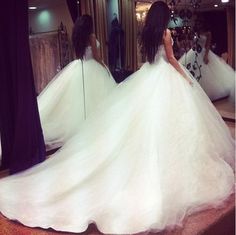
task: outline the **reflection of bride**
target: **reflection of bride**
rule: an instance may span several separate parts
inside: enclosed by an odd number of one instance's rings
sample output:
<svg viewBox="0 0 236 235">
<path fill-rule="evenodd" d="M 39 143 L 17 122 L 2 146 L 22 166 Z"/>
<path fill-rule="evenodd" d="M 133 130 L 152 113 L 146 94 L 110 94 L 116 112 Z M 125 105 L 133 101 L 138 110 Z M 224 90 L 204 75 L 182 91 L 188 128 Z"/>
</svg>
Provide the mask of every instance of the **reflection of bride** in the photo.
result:
<svg viewBox="0 0 236 235">
<path fill-rule="evenodd" d="M 115 85 L 115 83 L 110 73 L 104 67 L 99 56 L 97 47 L 100 45 L 92 33 L 92 17 L 85 15 L 80 17 L 75 24 L 72 37 L 74 46 L 79 59 L 75 60 L 68 65 L 59 73 L 54 78 L 38 97 L 38 103 L 41 121 L 45 140 L 48 150 L 63 145 L 77 130 L 81 123 L 108 94 Z"/>
<path fill-rule="evenodd" d="M 155 1 L 148 12 L 142 35 L 142 52 L 147 61 L 141 68 L 118 86 L 113 91 L 104 102 L 83 124 L 78 131 L 79 134 L 70 139 L 62 148 L 46 161 L 24 172 L 0 180 L 0 211 L 7 217 L 32 227 L 53 228 L 60 231 L 79 232 L 85 231 L 89 223 L 95 222 L 101 232 L 111 234 L 128 234 L 151 230 L 158 231 L 181 223 L 185 215 L 200 209 L 217 205 L 229 196 L 233 190 L 234 177 L 232 168 L 234 153 L 234 143 L 225 124 L 210 101 L 196 81 L 192 80 L 183 70 L 174 57 L 171 42 L 170 31 L 166 30 L 170 15 L 168 6 L 163 1 Z"/>
<path fill-rule="evenodd" d="M 234 99 L 235 74 L 234 70 L 227 64 L 210 50 L 211 38 L 211 32 L 201 32 L 197 40 L 197 45 L 195 50 L 191 49 L 185 54 L 180 58 L 179 62 L 183 64 L 197 79 L 204 90 L 211 100 L 216 100 L 231 95 L 231 98 Z"/>
</svg>

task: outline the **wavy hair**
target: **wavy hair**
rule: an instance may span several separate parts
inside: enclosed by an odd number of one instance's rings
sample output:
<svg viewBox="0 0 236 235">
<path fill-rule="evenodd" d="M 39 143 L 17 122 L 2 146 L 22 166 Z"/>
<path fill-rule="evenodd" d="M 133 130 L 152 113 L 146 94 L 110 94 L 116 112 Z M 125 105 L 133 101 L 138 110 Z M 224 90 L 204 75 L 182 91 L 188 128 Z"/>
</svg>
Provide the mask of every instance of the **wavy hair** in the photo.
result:
<svg viewBox="0 0 236 235">
<path fill-rule="evenodd" d="M 164 31 L 166 30 L 170 19 L 170 11 L 166 3 L 165 3 L 161 1 L 155 1 L 151 6 L 147 14 L 145 24 L 143 28 L 140 41 L 141 51 L 142 56 L 150 63 L 154 63 L 155 56 L 158 50 L 158 48 L 162 43 Z"/>
<path fill-rule="evenodd" d="M 75 49 L 76 57 L 82 60 L 85 53 L 86 47 L 88 46 L 89 40 L 90 35 L 93 33 L 93 24 L 92 17 L 89 15 L 83 15 L 77 19 L 74 25 L 72 35 L 72 41 L 74 49 Z"/>
</svg>

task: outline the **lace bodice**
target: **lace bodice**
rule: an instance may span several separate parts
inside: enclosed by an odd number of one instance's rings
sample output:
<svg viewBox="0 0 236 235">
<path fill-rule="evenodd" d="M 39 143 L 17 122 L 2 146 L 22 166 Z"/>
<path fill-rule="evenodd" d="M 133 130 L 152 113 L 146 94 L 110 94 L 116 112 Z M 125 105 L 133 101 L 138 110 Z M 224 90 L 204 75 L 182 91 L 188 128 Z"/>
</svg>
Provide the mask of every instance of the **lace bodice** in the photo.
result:
<svg viewBox="0 0 236 235">
<path fill-rule="evenodd" d="M 165 58 L 163 59 L 167 60 L 166 52 L 164 46 L 164 44 L 161 44 L 159 47 L 155 57 L 155 63 L 161 58 Z M 173 47 L 174 42 L 172 38 L 171 37 L 172 45 Z"/>
<path fill-rule="evenodd" d="M 92 48 L 91 46 L 87 46 L 84 57 L 84 60 L 88 60 L 93 59 Z M 100 47 L 100 44 L 98 40 L 96 40 L 97 49 L 98 48 Z"/>
</svg>

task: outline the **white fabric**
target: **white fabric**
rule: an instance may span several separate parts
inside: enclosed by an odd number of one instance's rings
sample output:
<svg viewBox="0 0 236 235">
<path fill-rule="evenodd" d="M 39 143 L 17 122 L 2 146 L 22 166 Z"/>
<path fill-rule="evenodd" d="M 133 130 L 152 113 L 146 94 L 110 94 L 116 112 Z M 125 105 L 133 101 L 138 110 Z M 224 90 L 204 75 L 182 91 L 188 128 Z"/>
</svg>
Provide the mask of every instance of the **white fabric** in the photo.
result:
<svg viewBox="0 0 236 235">
<path fill-rule="evenodd" d="M 93 59 L 92 47 L 91 46 L 87 46 L 84 57 L 84 60 L 88 60 Z M 100 44 L 98 40 L 96 40 L 96 45 L 98 49 L 100 46 Z"/>
<path fill-rule="evenodd" d="M 86 50 L 83 65 L 81 60 L 74 60 L 61 71 L 54 78 L 38 97 L 38 103 L 40 116 L 45 142 L 48 150 L 61 146 L 71 137 L 76 133 L 81 124 L 93 111 L 100 102 L 107 97 L 116 84 L 108 69 L 106 69 L 95 60 L 93 59 L 91 47 L 90 45 Z M 98 41 L 96 46 L 99 46 Z M 84 82 L 83 79 L 83 72 L 84 74 Z"/>
<path fill-rule="evenodd" d="M 201 34 L 198 42 L 202 48 L 202 52 L 198 53 L 197 60 L 198 64 L 202 66 L 201 69 L 201 73 L 202 77 L 200 78 L 199 83 L 211 100 L 216 100 L 224 97 L 231 96 L 231 100 L 234 100 L 235 75 L 234 71 L 229 65 L 210 50 L 208 55 L 209 63 L 205 64 L 203 60 L 205 53 L 206 36 Z M 185 66 L 189 63 L 194 64 L 195 58 L 195 52 L 191 49 L 180 58 L 179 62 Z M 200 73 L 198 69 L 193 72 L 196 72 L 197 77 Z"/>
<path fill-rule="evenodd" d="M 101 232 L 111 234 L 128 234 L 151 230 L 158 231 L 181 223 L 185 215 L 201 209 L 221 204 L 233 191 L 234 176 L 232 168 L 234 160 L 234 142 L 231 137 L 228 129 L 221 117 L 196 81 L 193 88 L 166 60 L 164 48 L 160 47 L 155 64 L 144 63 L 141 69 L 122 82 L 85 122 L 81 125 L 77 135 L 72 138 L 57 152 L 44 162 L 24 172 L 0 180 L 0 211 L 7 217 L 32 227 L 53 228 L 60 231 L 79 232 L 85 231 L 89 223 L 95 222 Z"/>
</svg>

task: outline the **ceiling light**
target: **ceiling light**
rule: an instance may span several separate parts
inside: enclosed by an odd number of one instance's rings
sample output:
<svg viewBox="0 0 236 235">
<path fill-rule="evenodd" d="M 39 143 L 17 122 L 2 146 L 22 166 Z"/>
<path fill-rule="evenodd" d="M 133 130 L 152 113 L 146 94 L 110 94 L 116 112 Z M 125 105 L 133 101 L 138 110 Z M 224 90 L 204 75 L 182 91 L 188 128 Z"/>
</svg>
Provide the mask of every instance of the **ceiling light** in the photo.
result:
<svg viewBox="0 0 236 235">
<path fill-rule="evenodd" d="M 228 0 L 221 0 L 222 3 L 226 3 L 230 1 Z"/>
<path fill-rule="evenodd" d="M 218 7 L 218 4 L 215 4 L 214 7 Z"/>
<path fill-rule="evenodd" d="M 29 10 L 34 10 L 38 8 L 34 6 L 31 6 L 30 8 L 29 6 Z"/>
</svg>

